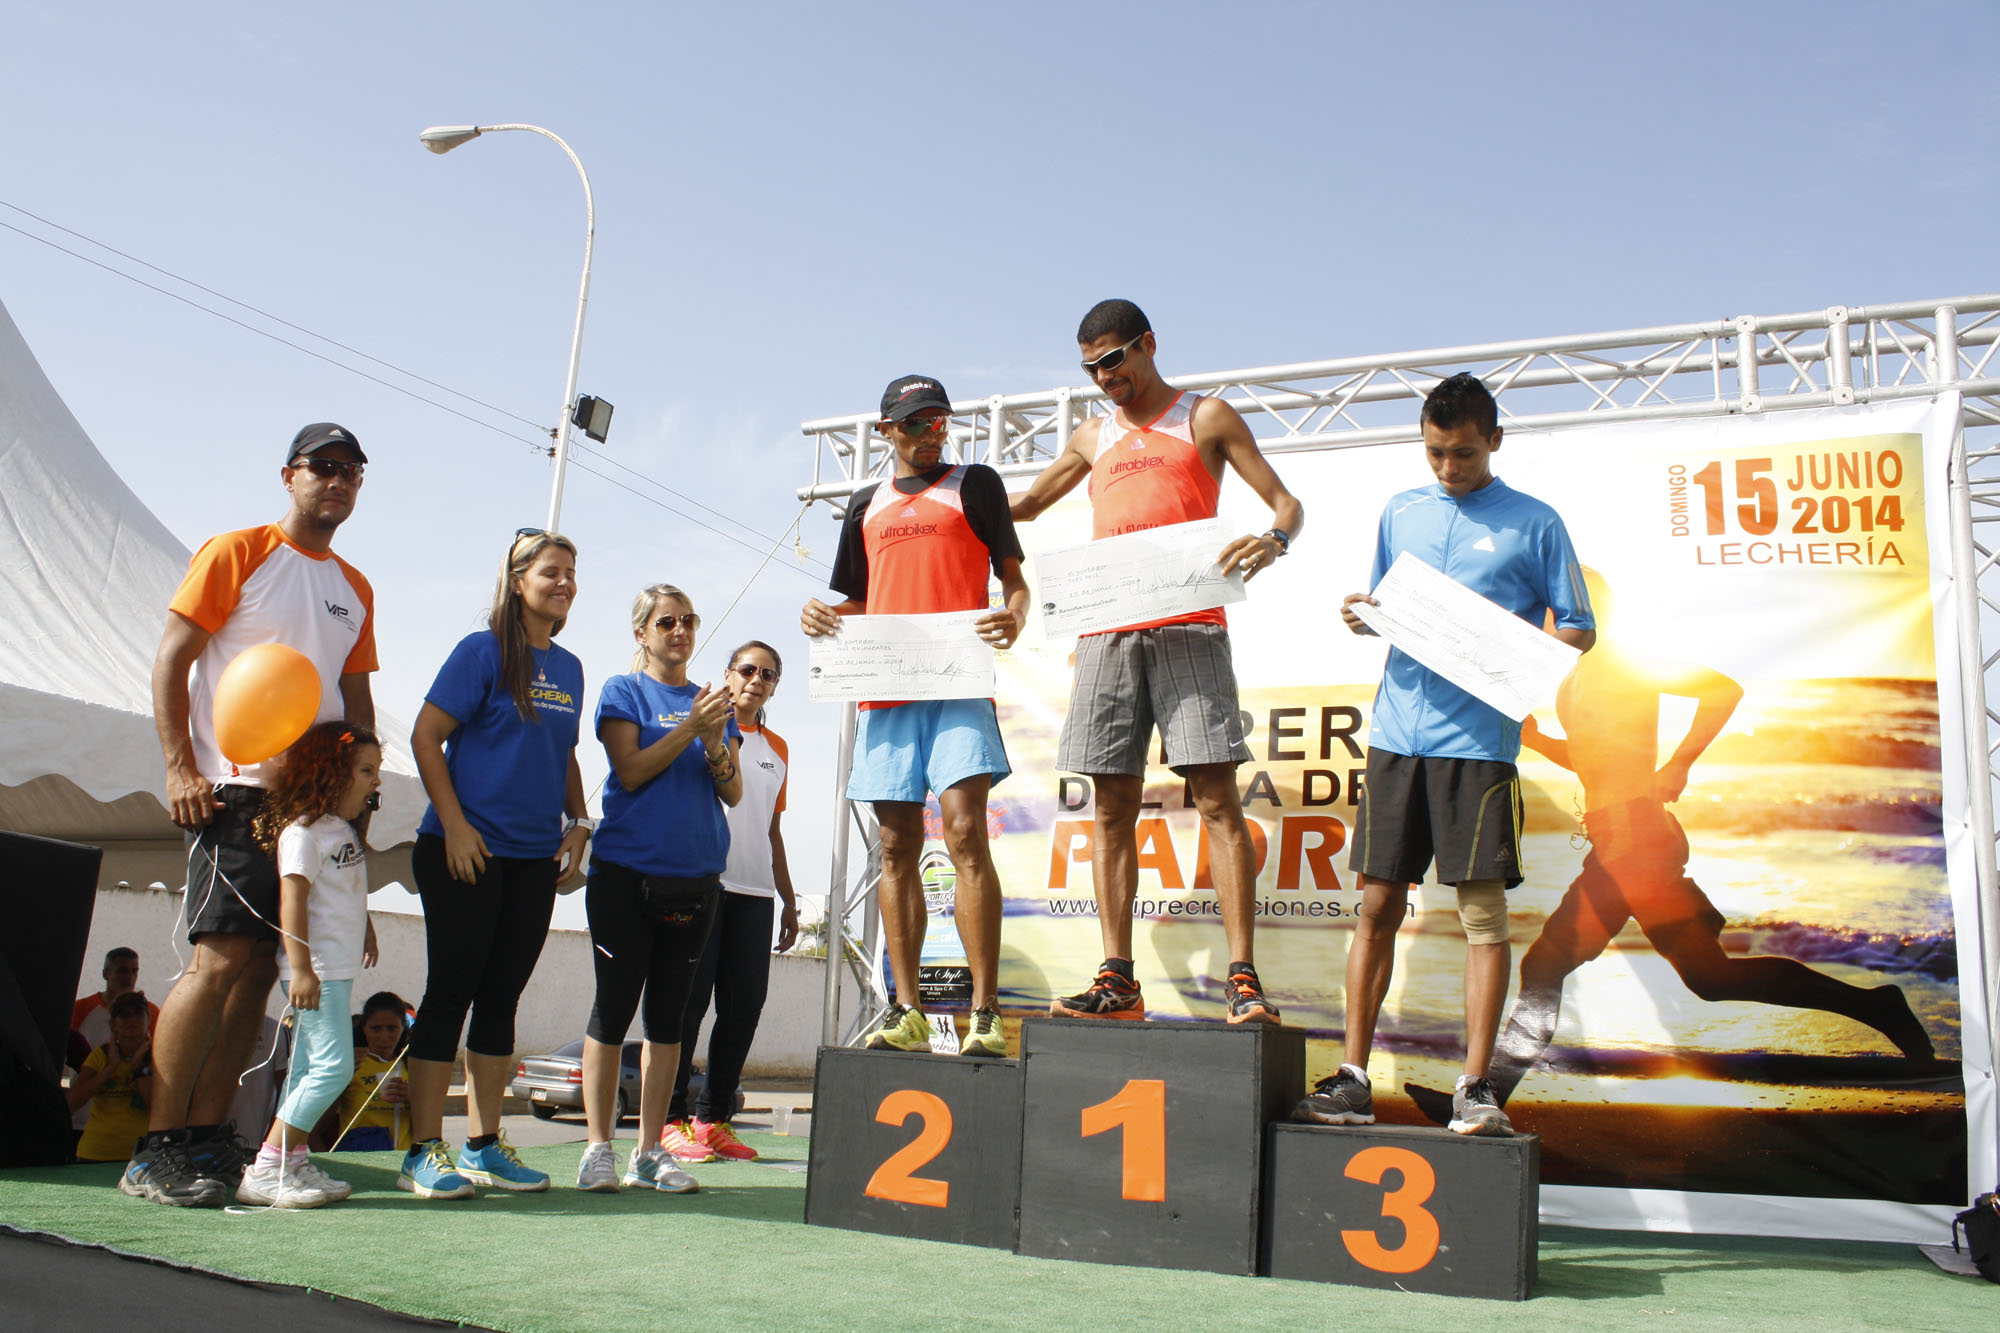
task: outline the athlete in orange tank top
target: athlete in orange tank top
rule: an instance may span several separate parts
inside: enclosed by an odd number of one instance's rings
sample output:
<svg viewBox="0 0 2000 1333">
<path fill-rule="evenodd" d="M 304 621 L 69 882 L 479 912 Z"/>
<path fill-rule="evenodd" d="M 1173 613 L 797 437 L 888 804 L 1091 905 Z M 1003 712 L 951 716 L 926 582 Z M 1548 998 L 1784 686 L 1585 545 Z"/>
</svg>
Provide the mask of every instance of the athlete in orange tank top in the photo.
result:
<svg viewBox="0 0 2000 1333">
<path fill-rule="evenodd" d="M 1113 415 L 1083 422 L 1066 450 L 1010 505 L 1016 522 L 1029 522 L 1088 477 L 1095 538 L 1215 516 L 1224 465 L 1230 466 L 1273 511 L 1273 529 L 1228 542 L 1216 558 L 1225 571 L 1240 570 L 1246 581 L 1283 555 L 1303 524 L 1303 507 L 1276 476 L 1238 412 L 1220 400 L 1177 391 L 1162 379 L 1154 363 L 1157 341 L 1143 313 L 1129 301 L 1105 301 L 1089 311 L 1077 333 L 1084 369 L 1115 408 Z M 1218 668 L 1228 699 L 1207 698 L 1207 708 L 1227 715 L 1230 744 L 1242 755 L 1224 619 L 1219 609 L 1087 636 L 1078 643 L 1078 681 L 1064 735 L 1089 729 L 1100 715 L 1111 718 L 1104 735 L 1167 728 L 1165 710 L 1122 713 L 1128 695 L 1170 694 L 1182 713 L 1193 672 L 1174 679 L 1171 668 L 1131 664 L 1200 658 Z M 1106 961 L 1095 983 L 1081 995 L 1056 1000 L 1050 1012 L 1082 1017 L 1143 1017 L 1132 969 L 1132 907 L 1137 885 L 1136 828 L 1145 776 L 1128 770 L 1088 772 L 1094 787 L 1093 878 Z M 1231 961 L 1226 987 L 1229 1022 L 1277 1021 L 1277 1009 L 1264 998 L 1254 967 L 1255 864 L 1232 762 L 1175 759 L 1168 757 L 1184 777 L 1203 822 Z M 1108 693 L 1085 687 L 1085 658 L 1097 666 L 1122 654 L 1122 674 Z M 1091 762 L 1117 766 L 1093 751 Z M 1144 652 L 1123 652 L 1137 642 Z"/>
</svg>

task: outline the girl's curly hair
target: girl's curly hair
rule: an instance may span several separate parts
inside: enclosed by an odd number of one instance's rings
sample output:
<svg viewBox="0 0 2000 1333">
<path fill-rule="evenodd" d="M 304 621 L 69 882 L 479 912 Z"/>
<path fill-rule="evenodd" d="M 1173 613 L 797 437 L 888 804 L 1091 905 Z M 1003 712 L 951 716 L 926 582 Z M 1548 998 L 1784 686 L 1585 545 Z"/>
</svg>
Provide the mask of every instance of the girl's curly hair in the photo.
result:
<svg viewBox="0 0 2000 1333">
<path fill-rule="evenodd" d="M 285 753 L 283 764 L 253 825 L 253 834 L 258 844 L 275 859 L 279 836 L 285 828 L 302 817 L 308 821 L 334 812 L 351 779 L 353 754 L 360 745 L 381 746 L 371 730 L 339 720 L 315 724 Z"/>
</svg>

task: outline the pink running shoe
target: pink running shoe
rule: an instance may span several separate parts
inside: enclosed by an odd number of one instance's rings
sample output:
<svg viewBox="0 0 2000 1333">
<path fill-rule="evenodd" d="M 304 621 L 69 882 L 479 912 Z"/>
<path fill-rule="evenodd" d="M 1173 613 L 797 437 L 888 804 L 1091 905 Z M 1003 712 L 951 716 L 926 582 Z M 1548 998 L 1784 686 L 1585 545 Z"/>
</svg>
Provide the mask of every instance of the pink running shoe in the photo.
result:
<svg viewBox="0 0 2000 1333">
<path fill-rule="evenodd" d="M 701 1163 L 717 1160 L 717 1153 L 708 1146 L 697 1128 L 698 1122 L 690 1120 L 668 1122 L 663 1128 L 660 1143 L 670 1157 L 679 1162 Z"/>
<path fill-rule="evenodd" d="M 757 1152 L 740 1141 L 728 1122 L 706 1122 L 696 1118 L 689 1122 L 691 1137 L 708 1148 L 713 1156 L 732 1161 L 753 1161 L 758 1159 Z"/>
</svg>

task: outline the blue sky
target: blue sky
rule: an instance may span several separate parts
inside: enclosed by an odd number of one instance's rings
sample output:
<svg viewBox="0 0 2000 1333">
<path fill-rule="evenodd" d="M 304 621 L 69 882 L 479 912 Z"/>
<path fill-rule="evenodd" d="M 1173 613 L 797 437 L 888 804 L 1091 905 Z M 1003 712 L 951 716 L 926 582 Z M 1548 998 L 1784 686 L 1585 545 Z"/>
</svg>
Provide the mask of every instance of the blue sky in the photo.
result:
<svg viewBox="0 0 2000 1333">
<path fill-rule="evenodd" d="M 436 158 L 416 142 L 427 124 L 518 121 L 548 125 L 576 148 L 596 186 L 599 240 L 580 388 L 618 405 L 608 455 L 692 498 L 669 501 L 777 537 L 813 464 L 800 420 L 869 409 L 889 377 L 922 369 L 962 398 L 1074 384 L 1074 322 L 1097 298 L 1122 294 L 1147 307 L 1169 373 L 1992 290 L 2000 197 L 1996 3 L 1814 4 L 525 5 L 13 4 L 0 61 L 0 101 L 9 119 L 0 220 L 132 272 L 144 271 L 22 216 L 20 208 L 513 413 L 547 423 L 561 394 L 581 253 L 582 191 L 557 148 L 531 135 L 491 136 Z M 278 516 L 282 445 L 302 422 L 334 418 L 361 435 L 373 460 L 361 505 L 339 544 L 378 587 L 382 706 L 409 718 L 453 640 L 478 625 L 508 533 L 545 517 L 549 468 L 527 445 L 320 362 L 1 229 L 0 296 L 67 401 L 114 466 L 184 541 Z M 625 668 L 631 594 L 660 578 L 688 587 L 711 620 L 740 592 L 760 557 L 594 476 L 570 473 L 563 525 L 580 543 L 582 595 L 566 639 L 595 681 Z M 798 759 L 789 830 L 800 887 L 823 890 L 835 715 L 788 684 L 773 710 Z M 802 662 L 795 608 L 820 586 L 786 552 L 758 579 L 695 672 L 707 679 L 734 641 L 756 634 Z M 824 507 L 806 517 L 805 542 L 830 559 L 835 531 Z M 1358 497 L 1353 514 L 1313 514 L 1312 524 L 1371 521 L 1379 497 Z"/>
</svg>

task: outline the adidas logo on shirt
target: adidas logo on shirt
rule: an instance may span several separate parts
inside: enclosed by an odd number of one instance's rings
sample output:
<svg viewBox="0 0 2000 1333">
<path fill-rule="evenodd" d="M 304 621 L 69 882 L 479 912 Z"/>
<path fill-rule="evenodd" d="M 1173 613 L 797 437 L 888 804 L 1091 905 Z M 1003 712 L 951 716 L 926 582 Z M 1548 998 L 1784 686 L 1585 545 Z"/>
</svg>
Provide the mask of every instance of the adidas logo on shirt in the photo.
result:
<svg viewBox="0 0 2000 1333">
<path fill-rule="evenodd" d="M 1495 552 L 1497 548 L 1490 536 L 1485 536 L 1474 544 L 1474 549 L 1489 552 Z"/>
</svg>

